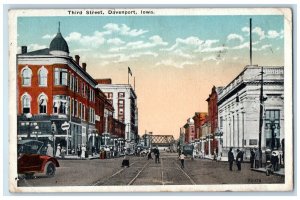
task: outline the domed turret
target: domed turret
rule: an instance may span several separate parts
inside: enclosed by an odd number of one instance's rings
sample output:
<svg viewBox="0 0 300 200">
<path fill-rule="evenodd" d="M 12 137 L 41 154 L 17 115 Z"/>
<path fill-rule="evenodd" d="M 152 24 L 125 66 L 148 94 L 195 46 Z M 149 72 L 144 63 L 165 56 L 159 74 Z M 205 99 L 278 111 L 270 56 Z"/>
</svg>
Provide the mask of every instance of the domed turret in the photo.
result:
<svg viewBox="0 0 300 200">
<path fill-rule="evenodd" d="M 60 24 L 59 22 L 58 32 L 54 39 L 52 40 L 50 44 L 49 53 L 53 55 L 57 55 L 68 56 L 69 54 L 69 48 L 67 43 L 60 32 Z"/>
<path fill-rule="evenodd" d="M 194 120 L 191 118 L 188 119 L 188 124 L 191 124 L 189 125 L 194 124 Z"/>
</svg>

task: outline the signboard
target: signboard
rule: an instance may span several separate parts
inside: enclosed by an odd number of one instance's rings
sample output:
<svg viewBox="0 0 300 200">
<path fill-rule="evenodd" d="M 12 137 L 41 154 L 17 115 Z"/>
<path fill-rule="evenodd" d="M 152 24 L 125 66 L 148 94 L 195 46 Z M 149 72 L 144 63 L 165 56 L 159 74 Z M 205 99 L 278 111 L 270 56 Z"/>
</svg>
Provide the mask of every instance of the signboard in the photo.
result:
<svg viewBox="0 0 300 200">
<path fill-rule="evenodd" d="M 62 130 L 69 130 L 70 126 L 71 125 L 67 122 L 64 122 L 61 126 Z"/>
<path fill-rule="evenodd" d="M 100 121 L 100 116 L 99 115 L 95 115 L 95 119 L 96 121 Z"/>
</svg>

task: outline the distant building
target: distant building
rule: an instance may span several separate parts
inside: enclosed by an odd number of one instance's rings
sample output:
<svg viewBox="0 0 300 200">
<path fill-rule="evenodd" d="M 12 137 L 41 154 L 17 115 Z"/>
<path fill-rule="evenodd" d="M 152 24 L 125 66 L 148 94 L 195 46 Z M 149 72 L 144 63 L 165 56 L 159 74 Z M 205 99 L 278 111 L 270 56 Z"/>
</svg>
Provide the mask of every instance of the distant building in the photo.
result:
<svg viewBox="0 0 300 200">
<path fill-rule="evenodd" d="M 215 150 L 217 154 L 218 152 L 218 142 L 216 137 L 215 136 L 218 131 L 218 108 L 217 104 L 218 100 L 218 94 L 222 89 L 222 87 L 217 87 L 217 89 L 214 85 L 213 88 L 212 88 L 208 98 L 206 100 L 208 104 L 208 110 L 207 121 L 210 125 L 209 135 L 210 134 L 212 138 L 213 139 L 209 142 L 211 143 L 208 148 L 211 148 L 210 151 L 212 154 Z"/>
<path fill-rule="evenodd" d="M 260 107 L 261 70 L 262 67 L 255 65 L 257 66 L 246 66 L 242 72 L 224 88 L 222 90 L 219 94 L 218 101 L 218 122 L 220 131 L 223 132 L 223 148 L 226 152 L 229 147 L 238 148 L 249 148 L 258 147 L 259 131 Z M 268 149 L 280 149 L 282 139 L 284 139 L 284 66 L 263 66 L 263 96 L 265 100 L 263 103 L 263 117 L 262 140 L 262 150 Z"/>
<path fill-rule="evenodd" d="M 184 125 L 185 131 L 185 143 L 190 143 L 194 141 L 195 139 L 195 129 L 194 120 L 191 118 L 190 118 L 186 121 L 188 122 Z"/>
<path fill-rule="evenodd" d="M 104 92 L 104 93 L 113 106 L 114 110 L 113 117 L 119 121 L 125 124 L 125 137 L 127 148 L 133 149 L 136 144 L 138 137 L 138 118 L 137 97 L 131 85 L 125 84 L 111 84 L 111 81 L 105 82 L 109 84 L 100 84 L 104 82 L 102 79 L 97 79 L 98 83 L 97 88 Z"/>
<path fill-rule="evenodd" d="M 201 127 L 205 122 L 205 121 L 207 114 L 206 112 L 196 112 L 193 118 L 195 126 L 195 137 L 196 139 L 200 139 L 202 136 L 202 131 Z"/>
</svg>

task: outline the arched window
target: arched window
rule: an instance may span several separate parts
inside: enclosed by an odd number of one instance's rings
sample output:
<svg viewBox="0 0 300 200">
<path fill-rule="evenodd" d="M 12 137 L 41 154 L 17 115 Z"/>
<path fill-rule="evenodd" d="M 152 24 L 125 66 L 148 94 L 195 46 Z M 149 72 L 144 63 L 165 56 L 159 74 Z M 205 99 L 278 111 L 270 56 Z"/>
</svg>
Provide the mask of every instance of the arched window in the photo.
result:
<svg viewBox="0 0 300 200">
<path fill-rule="evenodd" d="M 29 69 L 27 65 L 22 71 L 22 85 L 25 86 L 31 86 L 31 82 L 32 72 L 30 68 Z"/>
<path fill-rule="evenodd" d="M 41 94 L 38 100 L 39 108 L 39 113 L 42 114 L 46 114 L 47 112 L 47 98 L 46 96 L 42 94 L 42 96 Z"/>
<path fill-rule="evenodd" d="M 30 113 L 31 107 L 31 98 L 27 93 L 23 95 L 22 98 L 22 112 L 23 114 Z"/>
<path fill-rule="evenodd" d="M 42 86 L 47 86 L 47 76 L 48 72 L 46 68 L 45 68 L 43 65 L 39 71 L 39 85 Z"/>
</svg>

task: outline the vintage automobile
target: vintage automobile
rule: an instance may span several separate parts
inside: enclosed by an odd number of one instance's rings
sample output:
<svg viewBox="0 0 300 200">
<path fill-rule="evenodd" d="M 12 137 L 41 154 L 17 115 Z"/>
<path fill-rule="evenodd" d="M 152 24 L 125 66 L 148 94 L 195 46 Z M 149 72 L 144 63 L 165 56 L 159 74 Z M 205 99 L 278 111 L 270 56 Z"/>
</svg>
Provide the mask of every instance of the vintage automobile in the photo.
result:
<svg viewBox="0 0 300 200">
<path fill-rule="evenodd" d="M 22 140 L 18 141 L 18 160 L 17 162 L 18 174 L 24 174 L 26 178 L 32 178 L 35 173 L 40 173 L 47 176 L 48 177 L 52 177 L 55 175 L 56 167 L 59 167 L 59 164 L 56 158 L 46 155 L 46 149 L 43 142 L 35 140 Z"/>
</svg>

